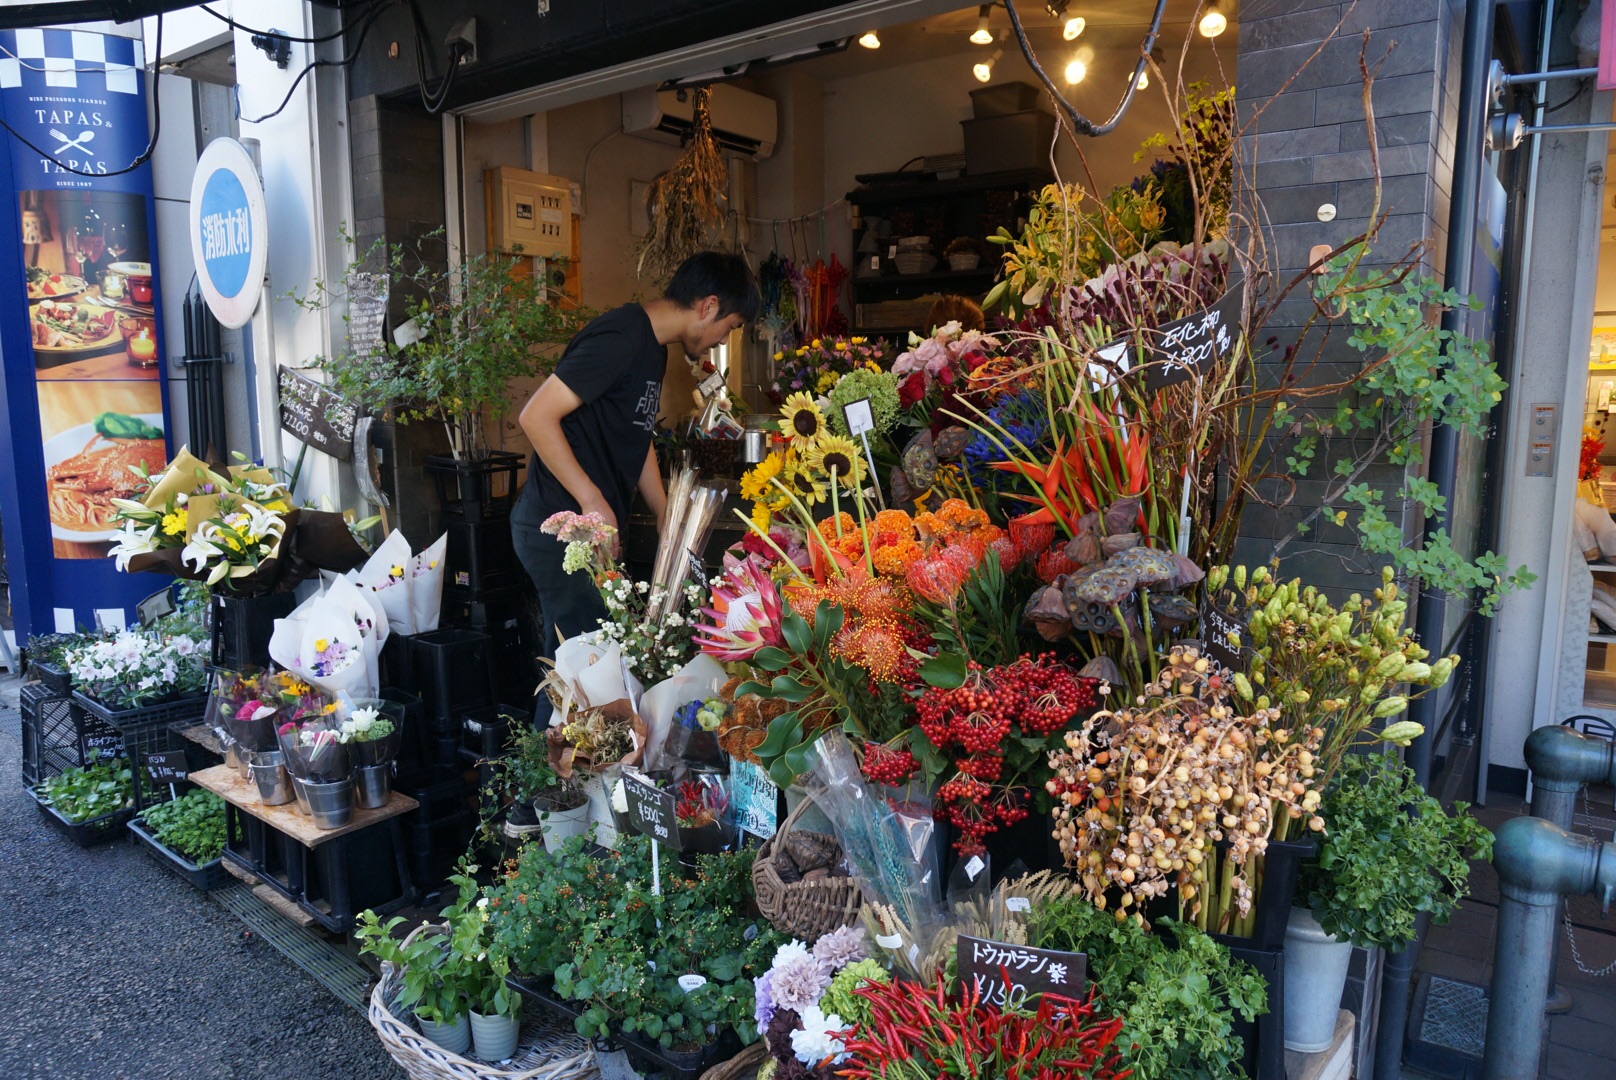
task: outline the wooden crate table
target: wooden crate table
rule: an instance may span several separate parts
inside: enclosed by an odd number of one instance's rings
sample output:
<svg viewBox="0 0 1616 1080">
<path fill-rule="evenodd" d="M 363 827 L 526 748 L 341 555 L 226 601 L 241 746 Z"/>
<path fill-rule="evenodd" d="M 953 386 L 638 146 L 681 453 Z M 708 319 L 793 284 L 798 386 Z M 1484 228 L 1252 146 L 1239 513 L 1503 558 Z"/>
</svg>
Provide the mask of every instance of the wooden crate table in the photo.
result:
<svg viewBox="0 0 1616 1080">
<path fill-rule="evenodd" d="M 393 791 L 387 804 L 379 809 L 354 808 L 348 825 L 332 830 L 319 829 L 295 802 L 269 807 L 260 802 L 256 785 L 242 780 L 237 770 L 223 764 L 188 775 L 191 781 L 226 800 L 227 844 L 222 857 L 269 884 L 334 933 L 350 933 L 356 909 L 373 908 L 380 916 L 414 903 L 418 893 L 410 877 L 400 817 L 418 808 L 417 800 Z"/>
</svg>

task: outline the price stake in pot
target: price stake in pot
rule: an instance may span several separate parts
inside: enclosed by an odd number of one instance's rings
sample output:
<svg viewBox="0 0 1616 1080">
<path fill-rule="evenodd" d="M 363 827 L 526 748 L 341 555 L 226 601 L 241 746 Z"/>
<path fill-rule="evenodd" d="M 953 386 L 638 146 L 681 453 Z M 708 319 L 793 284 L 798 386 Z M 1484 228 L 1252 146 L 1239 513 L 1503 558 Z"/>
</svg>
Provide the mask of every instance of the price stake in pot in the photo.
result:
<svg viewBox="0 0 1616 1080">
<path fill-rule="evenodd" d="M 153 782 L 157 784 L 171 784 L 188 779 L 188 768 L 185 751 L 179 751 L 155 752 L 143 755 L 143 762 Z"/>
<path fill-rule="evenodd" d="M 1247 627 L 1244 612 L 1233 607 L 1224 606 L 1209 597 L 1202 612 L 1206 656 L 1215 663 L 1237 672 L 1245 671 L 1250 653 L 1244 643 L 1247 636 Z"/>
<path fill-rule="evenodd" d="M 960 935 L 957 942 L 957 968 L 962 986 L 973 983 L 983 1002 L 1002 1008 L 1023 1006 L 1030 998 L 1047 993 L 1070 998 L 1082 998 L 1086 985 L 1086 954 L 1045 950 Z"/>
<path fill-rule="evenodd" d="M 631 828 L 655 841 L 677 846 L 676 804 L 672 793 L 658 788 L 644 779 L 626 771 L 623 776 Z"/>
</svg>

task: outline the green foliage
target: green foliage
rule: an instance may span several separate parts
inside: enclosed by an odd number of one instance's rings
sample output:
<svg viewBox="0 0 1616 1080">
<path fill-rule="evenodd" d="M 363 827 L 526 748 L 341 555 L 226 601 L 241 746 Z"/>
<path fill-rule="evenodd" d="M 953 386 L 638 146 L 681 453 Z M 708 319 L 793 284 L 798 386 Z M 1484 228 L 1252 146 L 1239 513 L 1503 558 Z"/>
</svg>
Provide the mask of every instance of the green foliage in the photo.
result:
<svg viewBox="0 0 1616 1080">
<path fill-rule="evenodd" d="M 688 1049 L 705 1044 L 728 1028 L 745 1043 L 756 1041 L 752 979 L 766 970 L 782 937 L 764 924 L 745 917 L 751 898 L 751 851 L 699 858 L 695 876 L 681 879 L 669 862 L 662 863 L 662 895 L 652 894 L 649 843 L 642 837 L 624 838 L 615 852 L 594 852 L 582 837 L 568 840 L 557 855 L 529 844 L 513 872 L 488 892 L 490 954 L 500 954 L 521 976 L 538 981 L 553 979 L 556 994 L 584 1008 L 575 1026 L 582 1035 L 606 1037 L 617 1032 L 635 1033 L 673 1049 Z M 684 974 L 701 974 L 707 984 L 687 994 L 676 981 Z"/>
<path fill-rule="evenodd" d="M 1135 157 L 1136 161 L 1164 152 L 1168 155 L 1150 170 L 1159 187 L 1159 200 L 1165 215 L 1163 231 L 1166 238 L 1187 245 L 1226 232 L 1233 189 L 1233 157 L 1229 146 L 1234 123 L 1234 87 L 1207 94 L 1205 82 L 1193 82 L 1186 89 L 1184 108 L 1179 116 L 1177 139 L 1158 132 L 1145 140 Z M 1199 236 L 1197 233 L 1197 205 L 1201 208 Z"/>
<path fill-rule="evenodd" d="M 59 669 L 65 669 L 65 656 L 68 651 L 84 644 L 91 639 L 94 635 L 78 633 L 57 633 L 42 635 L 29 635 L 26 648 L 27 656 L 31 663 L 43 663 Z"/>
<path fill-rule="evenodd" d="M 141 820 L 159 843 L 196 865 L 202 865 L 219 857 L 226 843 L 225 803 L 220 797 L 199 787 L 176 799 L 150 807 L 141 814 Z"/>
<path fill-rule="evenodd" d="M 837 434 L 849 435 L 844 410 L 849 403 L 868 398 L 875 427 L 870 438 L 888 433 L 897 423 L 900 413 L 900 402 L 897 388 L 899 380 L 891 371 L 871 371 L 867 369 L 856 369 L 840 378 L 829 394 L 830 406 L 825 415 L 828 424 Z"/>
<path fill-rule="evenodd" d="M 1236 1017 L 1249 1021 L 1266 1010 L 1266 987 L 1262 978 L 1220 944 L 1189 924 L 1162 920 L 1164 931 L 1177 941 L 1174 949 L 1162 936 L 1148 933 L 1131 920 L 1120 922 L 1079 895 L 1054 899 L 1035 908 L 1035 923 L 1029 928 L 1029 943 L 1037 947 L 1087 953 L 1090 979 L 1104 1000 L 1107 1011 L 1123 1020 L 1124 1061 L 1137 1076 L 1160 1080 L 1222 1080 L 1243 1075 L 1239 1064 L 1244 1048 L 1231 1029 Z"/>
<path fill-rule="evenodd" d="M 1315 859 L 1304 866 L 1300 891 L 1326 933 L 1357 945 L 1399 951 L 1414 939 L 1416 916 L 1427 912 L 1435 924 L 1444 924 L 1468 891 L 1469 860 L 1490 858 L 1493 836 L 1458 803 L 1451 815 L 1418 784 L 1413 772 L 1391 752 L 1347 758 L 1324 796 L 1321 812 L 1327 824 Z"/>
<path fill-rule="evenodd" d="M 1007 579 L 996 552 L 988 551 L 971 571 L 953 605 L 947 606 L 927 601 L 917 595 L 913 601 L 919 619 L 930 627 L 941 657 L 958 654 L 961 666 L 960 675 L 962 681 L 964 660 L 974 660 L 985 668 L 1011 663 L 1022 654 L 1018 633 L 1021 605 L 1010 597 L 1017 595 L 1025 596 L 1033 586 L 1029 583 L 1025 589 L 1007 590 Z"/>
<path fill-rule="evenodd" d="M 872 1008 L 868 999 L 853 992 L 867 983 L 888 983 L 892 979 L 879 962 L 872 959 L 862 959 L 846 966 L 834 976 L 818 1004 L 825 1013 L 840 1016 L 849 1028 L 870 1023 Z"/>
<path fill-rule="evenodd" d="M 495 762 L 505 795 L 517 802 L 530 802 L 541 795 L 554 804 L 553 809 L 570 809 L 583 804 L 585 798 L 577 777 L 563 780 L 551 765 L 549 757 L 549 745 L 546 732 L 535 727 L 530 717 L 507 717 L 510 732 L 505 755 Z"/>
<path fill-rule="evenodd" d="M 1146 179 L 1137 187 L 1119 184 L 1102 200 L 1089 195 L 1078 185 L 1049 184 L 1038 195 L 1019 236 L 1002 227 L 987 241 L 1003 247 L 1003 277 L 984 298 L 983 308 L 1001 307 L 1010 315 L 1038 306 L 1052 289 L 1074 286 L 1100 274 L 1108 266 L 1146 250 L 1160 237 L 1164 218 L 1155 181 Z"/>
<path fill-rule="evenodd" d="M 1441 287 L 1431 276 L 1416 272 L 1366 271 L 1359 266 L 1366 250 L 1361 244 L 1327 262 L 1314 284 L 1316 300 L 1350 325 L 1349 344 L 1366 358 L 1366 366 L 1334 408 L 1286 417 L 1297 436 L 1284 465 L 1298 479 L 1322 465 L 1330 475 L 1322 513 L 1339 526 L 1351 521 L 1362 550 L 1389 559 L 1401 574 L 1454 596 L 1478 595 L 1481 613 L 1491 615 L 1504 593 L 1530 585 L 1537 578 L 1523 565 L 1511 572 L 1503 558 L 1490 551 L 1469 560 L 1455 550 L 1446 529 L 1436 531 L 1423 546 L 1405 544 L 1403 527 L 1392 519 L 1397 508 L 1408 507 L 1425 520 L 1448 509 L 1434 484 L 1421 478 L 1423 433 L 1429 424 L 1443 424 L 1476 438 L 1486 438 L 1489 413 L 1506 387 L 1491 360 L 1488 342 L 1441 328 L 1437 316 L 1444 309 L 1480 307 L 1479 301 Z M 1391 493 L 1365 479 L 1370 467 L 1387 461 L 1407 478 Z"/>
<path fill-rule="evenodd" d="M 38 785 L 36 789 L 44 803 L 52 807 L 70 822 L 77 824 L 120 811 L 133 805 L 133 773 L 127 760 L 123 757 L 103 758 L 94 755 L 89 764 L 83 767 L 72 767 Z"/>
<path fill-rule="evenodd" d="M 550 372 L 558 355 L 543 346 L 565 343 L 587 321 L 588 313 L 547 290 L 542 274 L 525 272 L 524 259 L 498 252 L 475 256 L 453 266 L 424 252 L 442 241 L 441 230 L 413 244 L 388 248 L 380 240 L 347 270 L 349 277 L 381 264 L 393 290 L 410 297 L 405 313 L 420 337 L 402 348 L 387 340 L 378 348 L 319 359 L 318 365 L 328 373 L 333 390 L 363 411 L 392 410 L 399 421 L 428 418 L 444 422 L 455 457 L 473 457 L 485 449 L 483 412 L 496 427 L 505 410 L 511 380 Z M 310 295 L 289 297 L 305 309 L 324 308 L 347 293 L 317 281 Z"/>
</svg>

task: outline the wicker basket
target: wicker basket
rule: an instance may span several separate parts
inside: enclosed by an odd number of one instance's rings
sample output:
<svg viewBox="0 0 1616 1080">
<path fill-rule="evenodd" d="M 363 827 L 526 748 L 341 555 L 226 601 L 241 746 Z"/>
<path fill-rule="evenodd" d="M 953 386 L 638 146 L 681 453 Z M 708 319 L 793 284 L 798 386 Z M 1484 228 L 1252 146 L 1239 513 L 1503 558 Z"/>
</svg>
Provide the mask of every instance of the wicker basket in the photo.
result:
<svg viewBox="0 0 1616 1080">
<path fill-rule="evenodd" d="M 775 867 L 775 858 L 784 840 L 797 825 L 800 817 L 814 802 L 806 796 L 787 817 L 775 835 L 760 848 L 753 867 L 753 880 L 757 903 L 762 914 L 775 929 L 811 943 L 824 934 L 843 926 L 857 924 L 863 900 L 857 883 L 850 877 L 785 882 Z"/>
<path fill-rule="evenodd" d="M 372 992 L 368 1016 L 388 1053 L 412 1080 L 597 1080 L 599 1074 L 592 1046 L 559 1019 L 540 1009 L 530 1009 L 522 1025 L 516 1056 L 500 1065 L 488 1064 L 449 1052 L 426 1038 L 393 1010 L 393 1003 L 402 988 L 399 972 L 391 964 L 383 963 L 383 976 Z M 428 924 L 411 931 L 406 943 L 422 932 L 445 933 L 447 926 Z"/>
<path fill-rule="evenodd" d="M 910 252 L 904 252 L 900 251 L 893 260 L 900 274 L 909 275 L 928 273 L 936 266 L 937 257 L 928 251 Z"/>
<path fill-rule="evenodd" d="M 754 1076 L 766 1057 L 766 1045 L 760 1036 L 758 1041 L 744 1049 L 736 1056 L 727 1061 L 712 1067 L 702 1074 L 700 1080 L 740 1080 L 740 1078 Z"/>
<path fill-rule="evenodd" d="M 947 256 L 950 269 L 956 272 L 972 271 L 978 268 L 982 257 L 976 252 L 967 251 L 954 253 Z"/>
</svg>

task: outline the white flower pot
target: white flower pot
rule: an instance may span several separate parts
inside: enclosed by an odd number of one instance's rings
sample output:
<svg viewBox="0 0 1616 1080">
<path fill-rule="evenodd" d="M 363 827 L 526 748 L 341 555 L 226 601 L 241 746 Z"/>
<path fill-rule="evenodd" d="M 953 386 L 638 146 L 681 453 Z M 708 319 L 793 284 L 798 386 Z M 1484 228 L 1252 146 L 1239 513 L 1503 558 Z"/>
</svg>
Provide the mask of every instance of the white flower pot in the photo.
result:
<svg viewBox="0 0 1616 1080">
<path fill-rule="evenodd" d="M 1324 932 L 1309 909 L 1293 907 L 1288 921 L 1284 951 L 1284 1044 L 1286 1049 L 1303 1053 L 1316 1053 L 1328 1049 L 1332 1044 L 1352 952 L 1351 942 L 1338 941 Z"/>
<path fill-rule="evenodd" d="M 463 1054 L 470 1044 L 471 1036 L 470 1023 L 466 1014 L 461 1013 L 452 1024 L 441 1024 L 432 1022 L 417 1016 L 417 1020 L 423 1036 L 451 1053 Z"/>
<path fill-rule="evenodd" d="M 485 1062 L 501 1062 L 511 1058 L 516 1048 L 520 1030 L 520 1020 L 518 1016 L 483 1015 L 473 1010 L 470 1014 L 470 1024 L 477 1057 Z"/>
<path fill-rule="evenodd" d="M 566 839 L 584 834 L 588 829 L 590 821 L 590 805 L 587 803 L 569 810 L 546 810 L 536 804 L 535 808 L 540 820 L 544 845 L 548 851 L 555 853 Z"/>
</svg>

